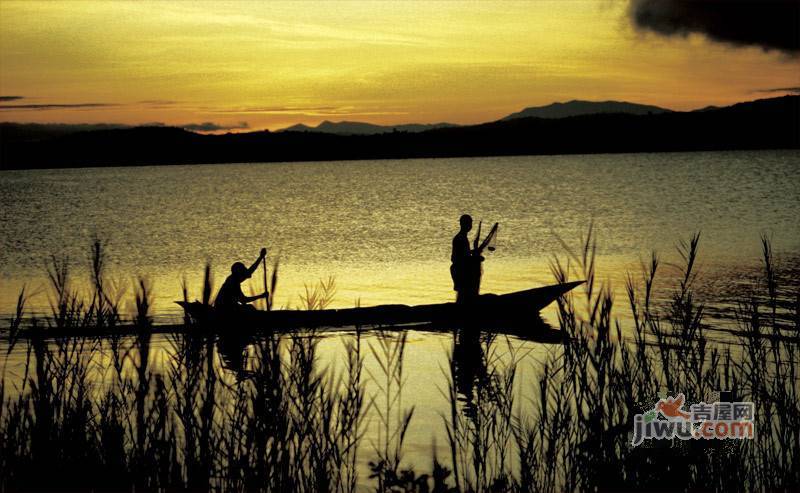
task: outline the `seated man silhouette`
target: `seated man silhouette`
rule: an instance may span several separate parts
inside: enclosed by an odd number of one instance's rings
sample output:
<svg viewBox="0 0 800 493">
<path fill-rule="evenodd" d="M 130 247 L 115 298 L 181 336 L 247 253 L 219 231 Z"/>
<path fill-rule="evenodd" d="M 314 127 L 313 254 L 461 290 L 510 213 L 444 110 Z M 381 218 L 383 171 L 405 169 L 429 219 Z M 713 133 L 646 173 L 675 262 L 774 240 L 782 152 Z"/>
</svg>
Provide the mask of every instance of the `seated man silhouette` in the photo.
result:
<svg viewBox="0 0 800 493">
<path fill-rule="evenodd" d="M 466 303 L 478 298 L 481 273 L 481 262 L 485 259 L 480 255 L 480 251 L 471 249 L 469 243 L 468 234 L 472 228 L 472 219 L 470 215 L 464 214 L 459 218 L 460 230 L 454 237 L 452 242 L 451 265 L 450 270 L 454 285 L 454 289 L 457 293 L 457 303 Z"/>
<path fill-rule="evenodd" d="M 241 288 L 241 283 L 250 278 L 258 267 L 260 262 L 265 261 L 266 253 L 266 248 L 262 248 L 259 257 L 248 269 L 243 263 L 239 262 L 234 263 L 231 268 L 231 273 L 225 280 L 218 293 L 214 303 L 215 307 L 225 310 L 248 309 L 255 309 L 247 303 L 263 298 L 267 298 L 269 293 L 265 291 L 263 294 L 249 297 L 244 295 Z"/>
</svg>

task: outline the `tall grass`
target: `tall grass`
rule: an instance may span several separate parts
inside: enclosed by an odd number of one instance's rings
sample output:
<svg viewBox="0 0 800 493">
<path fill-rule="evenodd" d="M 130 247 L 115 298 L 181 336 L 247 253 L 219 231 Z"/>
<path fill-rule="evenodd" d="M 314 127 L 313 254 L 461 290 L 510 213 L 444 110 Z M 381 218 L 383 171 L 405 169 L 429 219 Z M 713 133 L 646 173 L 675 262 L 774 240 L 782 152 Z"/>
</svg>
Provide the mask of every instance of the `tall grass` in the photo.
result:
<svg viewBox="0 0 800 493">
<path fill-rule="evenodd" d="M 94 330 L 100 333 L 119 324 L 121 320 L 121 302 L 125 294 L 124 285 L 109 279 L 106 274 L 107 254 L 107 243 L 100 239 L 94 239 L 91 245 L 89 259 L 90 283 L 90 292 L 88 299 L 73 286 L 71 274 L 72 263 L 68 257 L 57 258 L 54 254 L 44 265 L 50 285 L 49 299 L 52 316 L 47 319 L 50 327 L 60 331 L 67 332 Z"/>
<path fill-rule="evenodd" d="M 506 491 L 510 486 L 511 477 L 514 473 L 508 446 L 515 432 L 514 399 L 514 387 L 517 365 L 522 359 L 510 342 L 506 348 L 508 361 L 499 362 L 501 348 L 490 335 L 482 341 L 479 335 L 463 332 L 456 334 L 448 359 L 449 365 L 445 372 L 446 388 L 443 393 L 450 404 L 449 413 L 442 416 L 451 454 L 451 462 L 456 489 L 464 491 Z M 459 406 L 459 396 L 463 396 L 464 406 Z"/>
<path fill-rule="evenodd" d="M 682 273 L 667 306 L 658 308 L 651 298 L 660 262 L 655 254 L 643 271 L 642 284 L 630 276 L 626 288 L 633 321 L 633 341 L 625 338 L 620 323 L 611 318 L 613 299 L 606 285 L 595 286 L 595 244 L 590 231 L 581 254 L 553 264 L 555 277 L 564 281 L 575 275 L 589 280 L 582 296 L 583 311 L 576 308 L 576 295 L 566 297 L 559 306 L 559 322 L 566 335 L 562 353 L 548 363 L 539 381 L 541 409 L 532 426 L 523 426 L 517 436 L 523 470 L 519 487 L 538 491 L 585 489 L 750 490 L 789 491 L 800 485 L 800 475 L 797 471 L 800 430 L 797 394 L 799 383 L 794 372 L 798 340 L 796 331 L 791 337 L 769 338 L 767 344 L 760 336 L 765 328 L 776 334 L 783 331 L 774 317 L 762 321 L 755 298 L 741 308 L 741 346 L 710 347 L 705 334 L 704 310 L 695 293 L 696 268 L 699 251 L 699 234 L 679 245 Z M 688 402 L 713 401 L 714 391 L 723 391 L 732 400 L 753 400 L 758 411 L 756 440 L 721 443 L 672 442 L 663 446 L 629 447 L 633 415 L 651 408 L 662 393 L 684 392 Z M 764 274 L 770 307 L 774 306 L 775 280 L 770 244 L 764 240 Z M 554 465 L 555 478 L 543 468 L 544 463 Z"/>
<path fill-rule="evenodd" d="M 400 466 L 402 461 L 403 449 L 406 434 L 414 413 L 414 407 L 403 408 L 403 389 L 406 383 L 403 370 L 404 366 L 404 358 L 407 342 L 407 331 L 401 331 L 396 338 L 383 331 L 374 345 L 369 346 L 380 371 L 369 375 L 379 390 L 373 404 L 373 408 L 377 418 L 375 437 L 371 442 L 376 460 L 370 462 L 371 476 L 377 480 L 377 490 L 381 492 L 395 488 L 401 482 Z"/>
<path fill-rule="evenodd" d="M 308 310 L 323 310 L 328 307 L 335 297 L 336 293 L 336 285 L 335 278 L 331 276 L 326 280 L 321 280 L 312 286 L 304 284 L 304 293 L 300 295 L 301 309 Z"/>
<path fill-rule="evenodd" d="M 408 430 L 415 425 L 415 407 L 406 404 L 408 332 L 377 331 L 365 343 L 363 330 L 340 335 L 344 345 L 343 360 L 323 367 L 319 356 L 323 334 L 312 331 L 227 340 L 242 357 L 234 373 L 224 368 L 221 342 L 201 330 L 171 336 L 168 352 L 153 349 L 152 286 L 142 278 L 134 284 L 132 306 L 133 337 L 99 337 L 122 321 L 122 289 L 106 277 L 105 243 L 93 242 L 90 259 L 91 289 L 85 297 L 73 287 L 69 260 L 52 258 L 47 266 L 52 314 L 21 338 L 27 293 L 21 292 L 11 324 L 10 351 L 25 355 L 22 373 L 0 380 L 0 491 L 33 490 L 354 491 L 367 485 L 377 491 L 436 491 L 734 490 L 793 491 L 800 485 L 800 390 L 796 370 L 800 329 L 798 303 L 788 306 L 769 238 L 762 238 L 763 277 L 738 308 L 738 344 L 709 342 L 705 309 L 696 290 L 697 267 L 701 252 L 699 234 L 680 244 L 681 272 L 666 304 L 656 300 L 663 263 L 656 254 L 625 284 L 631 327 L 622 327 L 610 288 L 598 280 L 595 236 L 591 229 L 578 248 L 551 262 L 555 280 L 587 279 L 584 288 L 558 301 L 558 323 L 564 337 L 534 368 L 534 377 L 520 371 L 532 359 L 506 338 L 455 330 L 440 387 L 449 405 L 440 422 L 419 425 L 441 427 L 450 456 L 431 454 L 430 469 L 403 453 Z M 661 394 L 685 393 L 688 402 L 711 401 L 719 390 L 732 399 L 756 402 L 756 439 L 720 442 L 674 441 L 630 446 L 634 414 L 650 409 Z M 308 309 L 324 309 L 332 301 L 336 284 L 331 279 L 306 289 L 300 300 Z M 207 266 L 201 290 L 202 302 L 211 304 L 213 283 Z M 81 329 L 92 337 L 73 337 L 68 331 Z"/>
<path fill-rule="evenodd" d="M 233 382 L 220 366 L 214 338 L 201 334 L 174 335 L 166 368 L 153 368 L 149 285 L 141 279 L 134 296 L 138 335 L 123 341 L 117 336 L 105 340 L 107 358 L 101 358 L 100 337 L 69 337 L 53 327 L 54 339 L 46 340 L 42 331 L 24 339 L 32 355 L 20 389 L 12 396 L 5 395 L 6 374 L 0 382 L 0 440 L 0 490 L 155 490 L 174 489 L 194 491 L 354 491 L 357 484 L 357 452 L 362 438 L 365 403 L 361 333 L 345 341 L 347 358 L 344 371 L 320 370 L 317 356 L 319 336 L 312 332 L 283 337 L 275 335 L 252 341 L 245 379 Z M 87 321 L 86 312 L 98 313 L 96 308 L 87 308 L 77 320 Z"/>
</svg>

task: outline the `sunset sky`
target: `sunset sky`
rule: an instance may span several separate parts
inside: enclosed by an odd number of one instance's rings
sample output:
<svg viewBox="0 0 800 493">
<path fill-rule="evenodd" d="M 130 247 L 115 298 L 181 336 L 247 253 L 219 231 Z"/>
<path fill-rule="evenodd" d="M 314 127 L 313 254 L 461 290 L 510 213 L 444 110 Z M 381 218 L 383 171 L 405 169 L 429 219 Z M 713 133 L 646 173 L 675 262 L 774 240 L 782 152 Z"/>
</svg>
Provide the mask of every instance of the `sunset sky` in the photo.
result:
<svg viewBox="0 0 800 493">
<path fill-rule="evenodd" d="M 690 109 L 786 94 L 800 86 L 800 59 L 797 53 L 712 41 L 702 33 L 668 36 L 635 27 L 627 0 L 567 0 L 519 2 L 257 2 L 42 2 L 1 0 L 0 11 L 0 121 L 135 124 L 158 122 L 179 126 L 210 122 L 222 128 L 276 129 L 297 123 L 315 124 L 323 120 L 352 120 L 379 123 L 435 122 L 472 123 L 497 119 L 525 107 L 575 99 L 632 101 L 678 109 Z"/>
</svg>

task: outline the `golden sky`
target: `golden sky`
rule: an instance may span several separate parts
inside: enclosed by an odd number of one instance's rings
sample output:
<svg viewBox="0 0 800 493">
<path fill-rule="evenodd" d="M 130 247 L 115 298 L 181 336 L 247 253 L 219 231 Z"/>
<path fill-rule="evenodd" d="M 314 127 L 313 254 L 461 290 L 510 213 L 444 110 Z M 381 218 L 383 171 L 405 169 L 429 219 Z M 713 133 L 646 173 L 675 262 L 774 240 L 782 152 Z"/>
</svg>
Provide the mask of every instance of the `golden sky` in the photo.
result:
<svg viewBox="0 0 800 493">
<path fill-rule="evenodd" d="M 800 58 L 778 52 L 716 43 L 700 35 L 665 37 L 634 30 L 627 14 L 627 1 L 599 0 L 424 2 L 382 0 L 371 2 L 212 2 L 208 1 L 154 2 L 0 1 L 0 121 L 145 123 L 158 122 L 181 125 L 211 121 L 221 126 L 276 129 L 300 122 L 315 124 L 323 120 L 352 120 L 378 123 L 435 122 L 473 123 L 497 119 L 525 107 L 575 99 L 631 101 L 684 110 L 783 94 L 765 90 L 800 86 Z M 9 109 L 14 104 L 28 108 Z"/>
</svg>

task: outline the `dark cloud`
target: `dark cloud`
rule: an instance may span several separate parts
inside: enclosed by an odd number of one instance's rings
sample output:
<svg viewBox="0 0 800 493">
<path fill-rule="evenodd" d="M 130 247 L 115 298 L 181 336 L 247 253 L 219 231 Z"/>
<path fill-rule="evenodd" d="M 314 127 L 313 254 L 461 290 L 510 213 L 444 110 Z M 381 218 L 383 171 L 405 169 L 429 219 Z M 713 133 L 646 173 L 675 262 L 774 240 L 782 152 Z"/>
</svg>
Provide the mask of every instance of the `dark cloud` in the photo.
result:
<svg viewBox="0 0 800 493">
<path fill-rule="evenodd" d="M 766 50 L 773 49 L 795 54 L 800 51 L 800 0 L 630 0 L 629 13 L 636 27 L 645 30 L 650 30 L 663 35 L 686 35 L 690 33 L 701 33 L 712 39 L 736 45 L 750 45 L 759 46 Z"/>
<path fill-rule="evenodd" d="M 766 93 L 782 93 L 786 92 L 800 94 L 800 86 L 796 87 L 789 87 L 775 88 L 759 89 L 753 92 Z"/>
<path fill-rule="evenodd" d="M 0 96 L 0 101 L 13 101 L 21 99 L 23 99 L 23 96 Z"/>
<path fill-rule="evenodd" d="M 185 130 L 205 132 L 225 130 L 242 129 L 249 128 L 249 124 L 244 121 L 234 124 L 217 124 L 212 122 L 194 123 L 184 124 L 179 126 Z"/>
<path fill-rule="evenodd" d="M 29 104 L 7 105 L 0 105 L 0 110 L 38 110 L 61 109 L 71 109 L 90 108 L 114 106 L 117 106 L 113 104 L 101 103 L 79 103 L 75 104 Z"/>
</svg>

